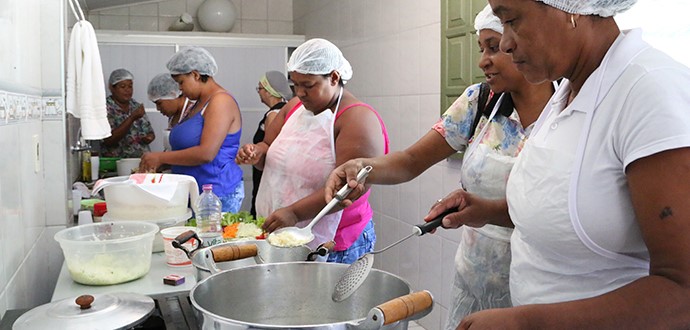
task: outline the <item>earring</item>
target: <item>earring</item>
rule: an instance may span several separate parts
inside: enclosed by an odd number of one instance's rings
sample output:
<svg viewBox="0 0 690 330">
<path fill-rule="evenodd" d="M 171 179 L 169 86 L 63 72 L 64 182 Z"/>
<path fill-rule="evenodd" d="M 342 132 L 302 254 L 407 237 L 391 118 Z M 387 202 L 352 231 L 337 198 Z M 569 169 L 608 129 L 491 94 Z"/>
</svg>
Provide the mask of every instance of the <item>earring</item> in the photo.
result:
<svg viewBox="0 0 690 330">
<path fill-rule="evenodd" d="M 574 14 L 571 14 L 570 21 L 571 19 L 571 23 L 573 27 L 574 30 L 577 26 L 576 22 L 574 18 Z"/>
</svg>

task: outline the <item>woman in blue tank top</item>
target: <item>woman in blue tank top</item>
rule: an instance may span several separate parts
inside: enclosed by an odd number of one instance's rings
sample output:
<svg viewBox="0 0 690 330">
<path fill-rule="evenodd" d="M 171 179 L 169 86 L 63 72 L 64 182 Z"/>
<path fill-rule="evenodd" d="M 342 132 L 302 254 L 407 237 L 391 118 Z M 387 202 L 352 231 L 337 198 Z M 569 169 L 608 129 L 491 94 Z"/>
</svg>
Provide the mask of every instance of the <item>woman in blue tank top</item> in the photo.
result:
<svg viewBox="0 0 690 330">
<path fill-rule="evenodd" d="M 194 106 L 186 112 L 181 122 L 171 130 L 170 138 L 171 152 L 156 152 L 143 154 L 139 170 L 146 171 L 154 171 L 164 164 L 171 164 L 173 173 L 194 176 L 200 188 L 202 184 L 212 184 L 214 193 L 221 199 L 223 212 L 238 212 L 244 197 L 244 188 L 242 180 L 242 170 L 234 161 L 238 149 L 241 132 L 241 116 L 237 102 L 224 88 L 215 82 L 213 76 L 217 71 L 217 64 L 211 54 L 205 49 L 198 47 L 191 47 L 179 51 L 168 61 L 167 66 L 174 80 L 178 83 L 183 94 L 190 99 L 197 100 Z"/>
</svg>

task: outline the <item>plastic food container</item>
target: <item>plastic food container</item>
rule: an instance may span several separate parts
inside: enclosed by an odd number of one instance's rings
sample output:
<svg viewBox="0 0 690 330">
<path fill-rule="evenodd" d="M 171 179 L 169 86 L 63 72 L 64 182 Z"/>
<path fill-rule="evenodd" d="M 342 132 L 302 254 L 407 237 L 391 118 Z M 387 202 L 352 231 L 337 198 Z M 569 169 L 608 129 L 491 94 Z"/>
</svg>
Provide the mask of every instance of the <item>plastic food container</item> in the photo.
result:
<svg viewBox="0 0 690 330">
<path fill-rule="evenodd" d="M 59 242 L 64 255 L 66 264 L 72 278 L 76 282 L 87 285 L 109 285 L 122 283 L 137 279 L 147 274 L 150 270 L 152 251 L 152 243 L 155 235 L 159 229 L 157 224 L 139 221 L 128 221 L 126 222 L 104 222 L 78 226 L 64 229 L 55 234 L 54 239 Z"/>
<path fill-rule="evenodd" d="M 123 158 L 116 161 L 116 165 L 118 176 L 127 176 L 137 171 L 140 163 L 141 158 Z"/>
<path fill-rule="evenodd" d="M 136 174 L 127 176 L 120 176 L 97 181 L 93 191 L 97 191 L 101 186 L 104 191 L 104 196 L 108 209 L 108 214 L 112 220 L 137 220 L 160 221 L 180 218 L 185 216 L 188 212 L 188 204 L 194 205 L 199 194 L 196 181 L 193 176 L 170 174 Z"/>
<path fill-rule="evenodd" d="M 109 172 L 115 172 L 117 167 L 116 166 L 116 161 L 122 159 L 118 157 L 100 157 L 99 160 L 100 164 L 99 169 L 100 171 Z"/>
</svg>

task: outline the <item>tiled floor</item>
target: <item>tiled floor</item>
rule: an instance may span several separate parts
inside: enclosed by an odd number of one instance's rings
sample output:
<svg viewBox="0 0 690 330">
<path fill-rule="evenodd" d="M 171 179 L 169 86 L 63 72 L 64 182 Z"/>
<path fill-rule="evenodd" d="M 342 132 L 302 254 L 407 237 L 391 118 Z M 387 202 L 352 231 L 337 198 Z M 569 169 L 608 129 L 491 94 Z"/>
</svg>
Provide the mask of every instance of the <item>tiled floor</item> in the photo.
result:
<svg viewBox="0 0 690 330">
<path fill-rule="evenodd" d="M 418 324 L 414 321 L 410 321 L 408 324 L 408 330 L 425 330 L 425 328 Z"/>
</svg>

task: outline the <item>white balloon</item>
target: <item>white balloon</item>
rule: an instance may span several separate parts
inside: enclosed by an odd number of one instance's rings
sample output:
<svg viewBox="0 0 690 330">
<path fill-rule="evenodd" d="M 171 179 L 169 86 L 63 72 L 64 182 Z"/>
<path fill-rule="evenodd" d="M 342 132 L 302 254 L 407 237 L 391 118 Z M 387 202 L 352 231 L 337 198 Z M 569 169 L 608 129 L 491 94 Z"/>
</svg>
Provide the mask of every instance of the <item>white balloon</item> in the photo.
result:
<svg viewBox="0 0 690 330">
<path fill-rule="evenodd" d="M 198 22 L 200 26 L 204 31 L 215 32 L 229 32 L 232 28 L 235 22 L 237 12 L 235 7 L 231 0 L 206 0 L 198 7 L 197 16 Z"/>
</svg>

